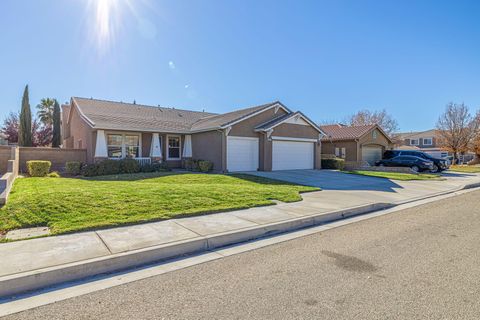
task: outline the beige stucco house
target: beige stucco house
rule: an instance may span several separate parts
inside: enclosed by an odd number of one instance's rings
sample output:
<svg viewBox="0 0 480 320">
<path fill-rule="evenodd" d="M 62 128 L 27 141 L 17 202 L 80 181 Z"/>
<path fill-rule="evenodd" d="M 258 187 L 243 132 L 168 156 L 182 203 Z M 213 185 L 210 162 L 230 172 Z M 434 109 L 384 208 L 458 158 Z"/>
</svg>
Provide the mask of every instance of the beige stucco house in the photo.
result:
<svg viewBox="0 0 480 320">
<path fill-rule="evenodd" d="M 216 172 L 229 172 L 262 170 L 267 171 L 293 169 L 319 169 L 321 165 L 321 144 L 322 130 L 300 111 L 293 112 L 280 102 L 274 102 L 221 114 L 176 109 L 84 98 L 72 97 L 70 103 L 62 106 L 64 148 L 87 149 L 87 161 L 92 162 L 108 158 L 117 159 L 128 157 L 136 158 L 139 162 L 164 161 L 171 167 L 181 167 L 183 159 L 192 158 L 212 161 Z"/>
<path fill-rule="evenodd" d="M 353 126 L 348 126 L 339 124 L 321 126 L 320 128 L 324 131 L 325 135 L 322 140 L 322 154 L 334 154 L 338 157 L 344 158 L 347 162 L 368 162 L 371 166 L 378 160 L 382 159 L 384 151 L 392 148 L 393 142 L 389 136 L 377 125 Z"/>
</svg>

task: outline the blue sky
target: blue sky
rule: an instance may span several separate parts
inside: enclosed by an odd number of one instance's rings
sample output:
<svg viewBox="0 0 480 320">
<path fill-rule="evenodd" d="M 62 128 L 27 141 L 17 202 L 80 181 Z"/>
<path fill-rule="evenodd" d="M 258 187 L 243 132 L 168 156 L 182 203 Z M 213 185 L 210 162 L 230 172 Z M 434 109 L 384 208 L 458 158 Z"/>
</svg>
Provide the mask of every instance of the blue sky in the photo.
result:
<svg viewBox="0 0 480 320">
<path fill-rule="evenodd" d="M 480 1 L 314 1 L 224 0 L 213 1 L 95 0 L 1 0 L 0 5 L 0 117 L 19 109 L 24 85 L 29 83 L 32 109 L 42 97 L 53 97 L 64 103 L 71 95 L 139 103 L 218 112 L 279 100 L 294 110 L 301 110 L 316 121 L 340 120 L 360 109 L 385 109 L 397 119 L 403 131 L 430 129 L 448 102 L 464 102 L 475 111 L 480 105 Z M 97 6 L 99 2 L 112 3 L 111 11 Z"/>
</svg>

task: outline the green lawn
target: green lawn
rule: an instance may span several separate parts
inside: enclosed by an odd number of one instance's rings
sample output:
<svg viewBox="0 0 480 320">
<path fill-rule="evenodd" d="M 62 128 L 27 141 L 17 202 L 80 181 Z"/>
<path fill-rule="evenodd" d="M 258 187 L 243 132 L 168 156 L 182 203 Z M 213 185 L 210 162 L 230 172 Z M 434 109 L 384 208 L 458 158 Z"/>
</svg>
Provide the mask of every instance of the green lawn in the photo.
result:
<svg viewBox="0 0 480 320">
<path fill-rule="evenodd" d="M 54 234 L 141 222 L 245 208 L 273 204 L 272 199 L 289 202 L 302 200 L 299 193 L 318 190 L 318 188 L 297 185 L 246 175 L 146 173 L 85 179 L 69 178 L 20 178 L 16 180 L 6 206 L 0 209 L 0 233 L 12 229 L 33 226 L 48 226 Z"/>
<path fill-rule="evenodd" d="M 424 173 L 416 174 L 405 173 L 385 172 L 369 171 L 359 170 L 354 171 L 346 171 L 346 173 L 375 177 L 397 180 L 405 181 L 412 180 L 429 180 L 436 179 L 436 180 L 440 179 L 440 176 L 435 174 L 428 174 Z"/>
<path fill-rule="evenodd" d="M 452 171 L 456 172 L 473 173 L 480 173 L 480 166 L 478 165 L 466 166 L 468 165 L 452 165 L 449 170 Z"/>
</svg>

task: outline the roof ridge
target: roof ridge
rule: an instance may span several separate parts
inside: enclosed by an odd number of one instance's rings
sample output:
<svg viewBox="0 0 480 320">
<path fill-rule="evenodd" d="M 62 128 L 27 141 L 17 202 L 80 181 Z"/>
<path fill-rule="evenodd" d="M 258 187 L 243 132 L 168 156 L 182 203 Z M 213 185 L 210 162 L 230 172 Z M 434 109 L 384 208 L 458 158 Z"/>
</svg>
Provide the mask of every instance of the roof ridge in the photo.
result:
<svg viewBox="0 0 480 320">
<path fill-rule="evenodd" d="M 121 101 L 117 101 L 105 99 L 91 98 L 80 97 L 76 96 L 72 96 L 72 99 L 76 99 L 91 100 L 106 102 L 111 103 L 115 103 L 128 105 L 144 107 L 151 108 L 159 108 L 163 109 L 181 111 L 185 112 L 204 113 L 209 114 L 209 116 L 220 115 L 217 113 L 208 112 L 204 111 L 201 111 L 182 109 L 157 105 L 158 106 L 133 103 L 125 102 Z"/>
</svg>

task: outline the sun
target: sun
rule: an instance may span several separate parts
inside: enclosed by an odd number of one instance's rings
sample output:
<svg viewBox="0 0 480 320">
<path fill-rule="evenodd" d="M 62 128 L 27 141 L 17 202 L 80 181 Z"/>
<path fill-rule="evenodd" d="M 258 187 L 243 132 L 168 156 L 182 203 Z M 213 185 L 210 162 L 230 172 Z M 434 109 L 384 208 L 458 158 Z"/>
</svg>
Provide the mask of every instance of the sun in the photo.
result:
<svg viewBox="0 0 480 320">
<path fill-rule="evenodd" d="M 121 20 L 122 2 L 128 2 L 128 0 L 88 0 L 87 8 L 87 12 L 89 19 L 90 38 L 95 42 L 95 45 L 99 53 L 105 53 L 112 46 L 116 39 Z"/>
</svg>

